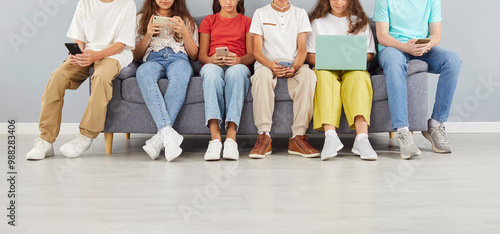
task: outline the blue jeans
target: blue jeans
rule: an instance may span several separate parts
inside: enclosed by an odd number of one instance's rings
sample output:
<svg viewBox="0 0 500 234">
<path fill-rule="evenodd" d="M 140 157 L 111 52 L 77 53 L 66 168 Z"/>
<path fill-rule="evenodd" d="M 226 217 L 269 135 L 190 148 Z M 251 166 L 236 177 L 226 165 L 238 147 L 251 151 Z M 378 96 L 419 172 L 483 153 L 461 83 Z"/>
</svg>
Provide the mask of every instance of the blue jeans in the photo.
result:
<svg viewBox="0 0 500 234">
<path fill-rule="evenodd" d="M 136 73 L 136 79 L 144 100 L 157 126 L 158 131 L 167 126 L 173 126 L 176 118 L 184 102 L 189 81 L 193 74 L 193 70 L 186 54 L 180 52 L 175 54 L 171 48 L 167 47 L 157 52 L 151 52 L 148 57 L 146 62 L 139 66 Z M 161 94 L 158 84 L 158 80 L 165 77 L 168 79 L 168 86 L 164 96 Z"/>
<path fill-rule="evenodd" d="M 249 90 L 249 78 L 251 74 L 249 69 L 246 65 L 239 64 L 232 66 L 223 68 L 214 64 L 205 64 L 200 71 L 200 75 L 203 80 L 203 88 L 205 108 L 205 112 L 206 126 L 209 120 L 216 119 L 221 123 L 223 115 L 225 114 L 226 129 L 229 122 L 233 122 L 239 127 L 244 100 Z"/>
<path fill-rule="evenodd" d="M 433 111 L 431 118 L 441 122 L 446 122 L 448 118 L 461 67 L 462 62 L 459 56 L 455 52 L 439 47 L 434 47 L 427 53 L 422 56 L 418 57 L 410 55 L 392 47 L 387 47 L 379 53 L 379 60 L 386 76 L 386 81 L 391 120 L 393 129 L 409 126 L 408 121 L 407 90 L 407 82 L 406 84 L 408 66 L 407 64 L 408 60 L 417 59 L 428 63 L 428 73 L 440 74 L 438 83 Z"/>
</svg>

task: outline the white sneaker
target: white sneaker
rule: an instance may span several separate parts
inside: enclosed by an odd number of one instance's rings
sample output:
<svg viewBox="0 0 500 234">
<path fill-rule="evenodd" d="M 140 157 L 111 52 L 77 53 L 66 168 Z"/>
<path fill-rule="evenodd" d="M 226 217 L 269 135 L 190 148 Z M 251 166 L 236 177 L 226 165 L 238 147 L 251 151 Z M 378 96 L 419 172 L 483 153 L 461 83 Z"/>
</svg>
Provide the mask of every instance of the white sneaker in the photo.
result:
<svg viewBox="0 0 500 234">
<path fill-rule="evenodd" d="M 360 136 L 356 137 L 352 150 L 354 154 L 360 155 L 361 159 L 366 160 L 375 160 L 379 159 L 377 154 L 373 149 L 369 141 L 368 136 L 369 135 L 363 135 L 365 136 Z"/>
<path fill-rule="evenodd" d="M 210 141 L 206 152 L 204 156 L 205 161 L 215 161 L 220 160 L 222 147 L 222 144 L 219 139 L 215 139 L 211 141 Z"/>
<path fill-rule="evenodd" d="M 144 151 L 150 156 L 152 160 L 155 160 L 159 155 L 163 147 L 162 142 L 162 140 L 160 136 L 160 132 L 159 132 L 153 136 L 153 137 L 146 141 L 144 146 L 143 147 Z"/>
<path fill-rule="evenodd" d="M 63 145 L 60 149 L 61 153 L 65 156 L 71 158 L 77 157 L 89 149 L 92 143 L 93 139 L 80 134 L 78 134 L 76 139 L 73 140 Z"/>
<path fill-rule="evenodd" d="M 234 140 L 229 138 L 230 139 L 226 139 L 224 143 L 223 153 L 223 157 L 224 159 L 233 160 L 238 160 L 239 158 L 238 144 Z"/>
<path fill-rule="evenodd" d="M 331 134 L 326 134 L 325 139 L 324 146 L 321 152 L 321 160 L 324 161 L 334 157 L 337 156 L 337 152 L 341 150 L 344 146 L 341 142 L 337 134 L 335 132 L 335 135 Z"/>
<path fill-rule="evenodd" d="M 160 131 L 160 135 L 162 139 L 162 143 L 164 148 L 165 148 L 165 155 L 166 159 L 170 162 L 176 158 L 182 153 L 182 148 L 181 150 L 180 146 L 183 140 L 183 136 L 178 133 L 172 128 L 168 126 L 167 126 Z"/>
<path fill-rule="evenodd" d="M 46 158 L 44 157 L 54 156 L 54 153 L 53 144 L 46 141 L 38 137 L 35 141 L 33 149 L 28 152 L 26 156 L 27 160 L 38 160 Z"/>
</svg>

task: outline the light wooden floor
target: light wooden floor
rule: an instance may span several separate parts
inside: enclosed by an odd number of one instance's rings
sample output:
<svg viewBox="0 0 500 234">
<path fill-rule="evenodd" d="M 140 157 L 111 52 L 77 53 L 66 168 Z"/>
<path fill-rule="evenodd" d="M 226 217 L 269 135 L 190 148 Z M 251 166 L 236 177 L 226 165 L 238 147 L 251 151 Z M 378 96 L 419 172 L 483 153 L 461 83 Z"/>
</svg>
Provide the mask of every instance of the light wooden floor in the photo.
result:
<svg viewBox="0 0 500 234">
<path fill-rule="evenodd" d="M 371 134 L 371 140 L 379 155 L 378 162 L 363 161 L 350 153 L 353 136 L 343 136 L 342 140 L 346 146 L 339 157 L 323 162 L 318 159 L 308 159 L 287 155 L 287 138 L 274 139 L 273 155 L 261 160 L 250 160 L 247 156 L 255 140 L 253 137 L 239 139 L 241 157 L 239 161 L 204 162 L 203 157 L 208 137 L 192 137 L 185 140 L 182 146 L 185 151 L 176 161 L 168 164 L 163 156 L 153 162 L 140 148 L 149 135 L 132 135 L 129 141 L 122 135 L 115 135 L 113 154 L 106 157 L 103 136 L 95 142 L 90 151 L 75 159 L 64 158 L 57 149 L 74 136 L 62 135 L 55 144 L 56 156 L 40 161 L 25 161 L 24 156 L 31 147 L 36 135 L 18 135 L 18 226 L 12 229 L 6 224 L 7 184 L 5 179 L 0 181 L 1 220 L 0 233 L 69 233 L 73 234 L 138 233 L 152 234 L 161 233 L 500 233 L 500 134 L 448 135 L 454 151 L 444 156 L 430 152 L 430 144 L 417 132 L 416 140 L 424 155 L 409 161 L 400 159 L 396 139 L 389 139 L 387 134 Z M 323 142 L 322 136 L 312 139 L 312 144 L 321 149 Z M 0 135 L 3 140 L 0 149 L 3 156 L 6 151 L 5 135 Z M 1 172 L 5 175 L 6 157 L 2 157 Z"/>
</svg>

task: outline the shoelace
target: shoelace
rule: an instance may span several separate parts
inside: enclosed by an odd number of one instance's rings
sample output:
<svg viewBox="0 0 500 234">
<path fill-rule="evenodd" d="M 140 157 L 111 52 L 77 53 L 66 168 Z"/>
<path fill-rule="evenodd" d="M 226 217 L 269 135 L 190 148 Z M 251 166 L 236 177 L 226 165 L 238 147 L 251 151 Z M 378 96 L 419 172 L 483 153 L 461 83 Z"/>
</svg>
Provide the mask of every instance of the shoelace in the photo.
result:
<svg viewBox="0 0 500 234">
<path fill-rule="evenodd" d="M 445 143 L 443 142 L 447 142 L 447 137 L 445 133 L 445 127 L 442 123 L 442 125 L 440 125 L 438 129 L 435 131 L 435 135 L 436 134 L 439 141 L 440 142 Z"/>
<path fill-rule="evenodd" d="M 412 138 L 411 137 L 409 132 L 404 132 L 406 133 L 402 133 L 398 134 L 398 138 L 401 139 L 402 145 L 405 146 L 411 145 L 413 142 Z"/>
<path fill-rule="evenodd" d="M 224 147 L 225 150 L 228 150 L 232 153 L 237 154 L 238 152 L 237 147 Z M 232 142 L 228 142 L 226 141 L 228 145 L 234 146 L 234 143 Z"/>
<path fill-rule="evenodd" d="M 35 148 L 43 148 L 44 146 L 44 140 L 40 139 L 42 138 L 38 138 L 35 140 L 34 147 Z"/>
<path fill-rule="evenodd" d="M 207 153 L 209 154 L 213 153 L 217 153 L 216 150 L 216 144 L 212 142 L 210 142 L 208 146 Z"/>
<path fill-rule="evenodd" d="M 74 140 L 76 143 L 78 147 L 82 147 L 85 146 L 85 145 L 87 141 L 86 137 L 82 135 L 78 135 L 76 139 Z"/>
<path fill-rule="evenodd" d="M 307 151 L 312 150 L 309 146 L 310 146 L 307 142 L 308 139 L 309 141 L 309 137 L 305 135 L 303 136 L 296 136 L 297 139 L 298 137 L 298 144 L 302 149 Z"/>
</svg>

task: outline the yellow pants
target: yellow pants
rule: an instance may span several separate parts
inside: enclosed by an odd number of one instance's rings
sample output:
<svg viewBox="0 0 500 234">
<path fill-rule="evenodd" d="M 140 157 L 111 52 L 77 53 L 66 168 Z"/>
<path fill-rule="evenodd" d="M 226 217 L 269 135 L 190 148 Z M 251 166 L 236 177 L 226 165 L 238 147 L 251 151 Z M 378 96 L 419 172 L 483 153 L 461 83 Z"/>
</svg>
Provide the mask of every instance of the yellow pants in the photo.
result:
<svg viewBox="0 0 500 234">
<path fill-rule="evenodd" d="M 370 118 L 372 103 L 373 92 L 371 84 L 370 75 L 367 71 L 338 71 L 318 70 L 314 69 L 317 76 L 317 83 L 314 104 L 313 127 L 317 130 L 324 130 L 323 124 L 327 124 L 339 127 L 342 108 L 343 107 L 350 128 L 354 130 L 354 118 L 362 115 L 370 126 Z"/>
</svg>

